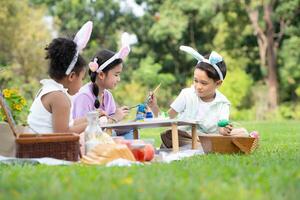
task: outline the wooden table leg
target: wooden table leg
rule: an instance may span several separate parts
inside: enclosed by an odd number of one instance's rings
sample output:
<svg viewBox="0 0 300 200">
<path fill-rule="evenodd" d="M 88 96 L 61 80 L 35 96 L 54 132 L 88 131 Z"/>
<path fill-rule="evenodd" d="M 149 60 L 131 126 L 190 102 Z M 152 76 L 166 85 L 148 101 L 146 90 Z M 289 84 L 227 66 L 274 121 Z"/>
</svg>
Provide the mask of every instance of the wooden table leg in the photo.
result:
<svg viewBox="0 0 300 200">
<path fill-rule="evenodd" d="M 197 147 L 197 138 L 196 125 L 192 125 L 192 149 L 196 149 Z"/>
<path fill-rule="evenodd" d="M 112 129 L 111 128 L 107 128 L 106 131 L 107 134 L 111 136 L 112 136 Z"/>
<path fill-rule="evenodd" d="M 173 123 L 172 126 L 172 142 L 173 152 L 177 152 L 179 151 L 179 147 L 178 134 L 178 128 L 177 123 Z"/>
<path fill-rule="evenodd" d="M 138 135 L 139 137 L 138 133 L 138 129 L 135 128 L 133 131 L 133 133 L 134 139 L 138 139 Z"/>
</svg>

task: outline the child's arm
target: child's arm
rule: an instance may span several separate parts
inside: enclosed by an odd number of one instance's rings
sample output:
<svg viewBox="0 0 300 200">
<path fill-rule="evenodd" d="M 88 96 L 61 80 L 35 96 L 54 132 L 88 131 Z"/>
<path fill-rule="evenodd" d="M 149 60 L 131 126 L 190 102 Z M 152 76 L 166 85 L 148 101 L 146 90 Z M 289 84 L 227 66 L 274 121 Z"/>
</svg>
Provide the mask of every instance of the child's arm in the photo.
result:
<svg viewBox="0 0 300 200">
<path fill-rule="evenodd" d="M 158 114 L 160 110 L 157 104 L 157 100 L 155 95 L 154 95 L 151 91 L 149 95 L 150 97 L 148 104 L 149 107 L 152 111 L 155 117 L 158 117 Z"/>
<path fill-rule="evenodd" d="M 88 123 L 87 120 L 87 118 L 85 117 L 81 117 L 83 118 L 74 119 L 74 125 L 78 125 L 84 123 Z"/>
<path fill-rule="evenodd" d="M 83 121 L 85 120 L 79 120 L 71 127 L 69 127 L 70 106 L 70 102 L 68 98 L 61 92 L 54 92 L 49 95 L 48 100 L 50 104 L 50 110 L 52 114 L 52 122 L 53 130 L 54 132 L 67 133 L 73 132 L 78 133 L 80 133 L 84 131 L 88 123 Z"/>
<path fill-rule="evenodd" d="M 231 132 L 233 128 L 233 126 L 229 124 L 230 125 L 228 125 L 225 127 L 219 127 L 219 134 L 226 136 L 230 135 Z"/>
<path fill-rule="evenodd" d="M 230 105 L 228 104 L 224 104 L 221 108 L 218 114 L 220 120 L 229 120 L 230 110 Z M 219 134 L 223 135 L 225 136 L 230 135 L 231 132 L 233 128 L 232 124 L 229 124 L 224 127 L 219 127 Z"/>
<path fill-rule="evenodd" d="M 80 134 L 80 133 L 84 132 L 84 131 L 86 128 L 88 124 L 87 122 L 81 122 L 83 123 L 79 123 L 72 125 L 74 126 L 69 127 L 69 132 L 76 133 Z"/>
<path fill-rule="evenodd" d="M 172 108 L 171 107 L 168 111 L 168 116 L 169 114 L 170 119 L 172 119 L 176 117 L 178 113 Z"/>
<path fill-rule="evenodd" d="M 123 106 L 119 108 L 116 108 L 116 111 L 113 115 L 109 116 L 111 118 L 117 121 L 121 121 L 127 114 L 128 116 L 129 110 L 127 106 Z"/>
</svg>

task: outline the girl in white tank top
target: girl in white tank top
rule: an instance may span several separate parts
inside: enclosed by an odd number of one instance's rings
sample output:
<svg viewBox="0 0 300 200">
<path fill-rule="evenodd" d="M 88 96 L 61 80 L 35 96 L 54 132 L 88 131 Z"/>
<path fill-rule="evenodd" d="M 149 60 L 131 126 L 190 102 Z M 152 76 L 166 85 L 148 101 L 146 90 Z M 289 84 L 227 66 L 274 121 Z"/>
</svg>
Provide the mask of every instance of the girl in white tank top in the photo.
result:
<svg viewBox="0 0 300 200">
<path fill-rule="evenodd" d="M 30 109 L 30 113 L 28 116 L 28 121 L 29 127 L 31 132 L 38 133 L 53 133 L 52 117 L 52 113 L 49 112 L 44 106 L 41 99 L 43 96 L 49 93 L 56 91 L 60 91 L 62 92 L 69 97 L 70 101 L 71 101 L 70 95 L 67 93 L 67 89 L 63 87 L 63 85 L 58 83 L 52 79 L 45 79 L 40 81 L 40 82 L 43 86 L 42 87 L 39 91 Z M 73 124 L 73 120 L 70 114 L 69 125 L 70 126 L 74 125 Z"/>
<path fill-rule="evenodd" d="M 66 133 L 70 132 L 81 133 L 86 128 L 87 123 L 85 118 L 77 120 L 73 122 L 71 115 L 71 102 L 70 95 L 76 94 L 80 88 L 85 74 L 85 69 L 86 63 L 79 53 L 86 45 L 91 34 L 92 28 L 92 22 L 89 21 L 80 29 L 73 40 L 65 38 L 56 38 L 45 48 L 46 52 L 46 59 L 49 59 L 49 75 L 51 79 L 45 79 L 41 81 L 42 87 L 38 93 L 30 109 L 30 113 L 27 120 L 32 133 L 48 133 L 59 132 Z"/>
</svg>

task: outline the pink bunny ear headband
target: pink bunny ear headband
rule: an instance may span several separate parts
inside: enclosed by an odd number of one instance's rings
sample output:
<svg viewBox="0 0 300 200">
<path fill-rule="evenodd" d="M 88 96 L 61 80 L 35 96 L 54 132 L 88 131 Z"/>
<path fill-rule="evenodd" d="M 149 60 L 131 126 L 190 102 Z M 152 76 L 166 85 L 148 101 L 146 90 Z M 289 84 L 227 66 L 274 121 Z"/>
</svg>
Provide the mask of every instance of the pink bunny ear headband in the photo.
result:
<svg viewBox="0 0 300 200">
<path fill-rule="evenodd" d="M 209 57 L 209 59 L 204 58 L 202 55 L 192 48 L 188 46 L 180 46 L 180 50 L 184 51 L 191 55 L 198 60 L 198 63 L 203 62 L 207 63 L 213 66 L 214 68 L 217 72 L 219 76 L 220 80 L 224 80 L 223 75 L 220 69 L 216 64 L 219 62 L 223 61 L 223 60 L 222 56 L 217 53 L 218 52 L 212 51 Z"/>
<path fill-rule="evenodd" d="M 89 21 L 85 23 L 77 33 L 74 39 L 73 40 L 76 44 L 77 45 L 76 50 L 76 52 L 72 60 L 65 73 L 67 75 L 69 75 L 73 69 L 78 59 L 79 54 L 80 50 L 81 52 L 85 47 L 90 38 L 92 30 L 93 24 L 91 21 Z"/>
<path fill-rule="evenodd" d="M 98 73 L 101 71 L 111 63 L 115 60 L 118 59 L 122 59 L 122 60 L 128 55 L 130 51 L 129 38 L 129 34 L 126 32 L 125 31 L 122 35 L 121 40 L 121 44 L 122 46 L 120 50 L 113 56 L 101 65 L 99 66 L 97 62 L 98 59 L 96 58 L 91 62 L 89 63 L 89 67 L 92 72 L 96 72 Z"/>
</svg>

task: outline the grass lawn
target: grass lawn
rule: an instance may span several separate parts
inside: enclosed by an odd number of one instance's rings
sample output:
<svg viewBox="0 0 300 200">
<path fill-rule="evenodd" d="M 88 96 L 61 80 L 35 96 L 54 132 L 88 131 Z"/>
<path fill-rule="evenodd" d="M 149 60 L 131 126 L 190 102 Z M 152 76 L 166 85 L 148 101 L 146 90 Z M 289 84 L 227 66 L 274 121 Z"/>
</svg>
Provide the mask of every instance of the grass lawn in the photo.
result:
<svg viewBox="0 0 300 200">
<path fill-rule="evenodd" d="M 168 164 L 156 164 L 140 166 L 126 167 L 83 166 L 79 165 L 69 166 L 58 166 L 28 165 L 22 166 L 18 165 L 12 166 L 0 165 L 0 199 L 273 199 L 299 199 L 300 195 L 300 122 L 253 122 L 241 123 L 250 130 L 257 129 L 261 134 L 260 148 L 250 155 L 220 155 L 214 154 L 197 156 Z M 159 143 L 158 130 L 147 129 L 142 132 L 144 137 L 155 137 L 157 146 Z"/>
</svg>

